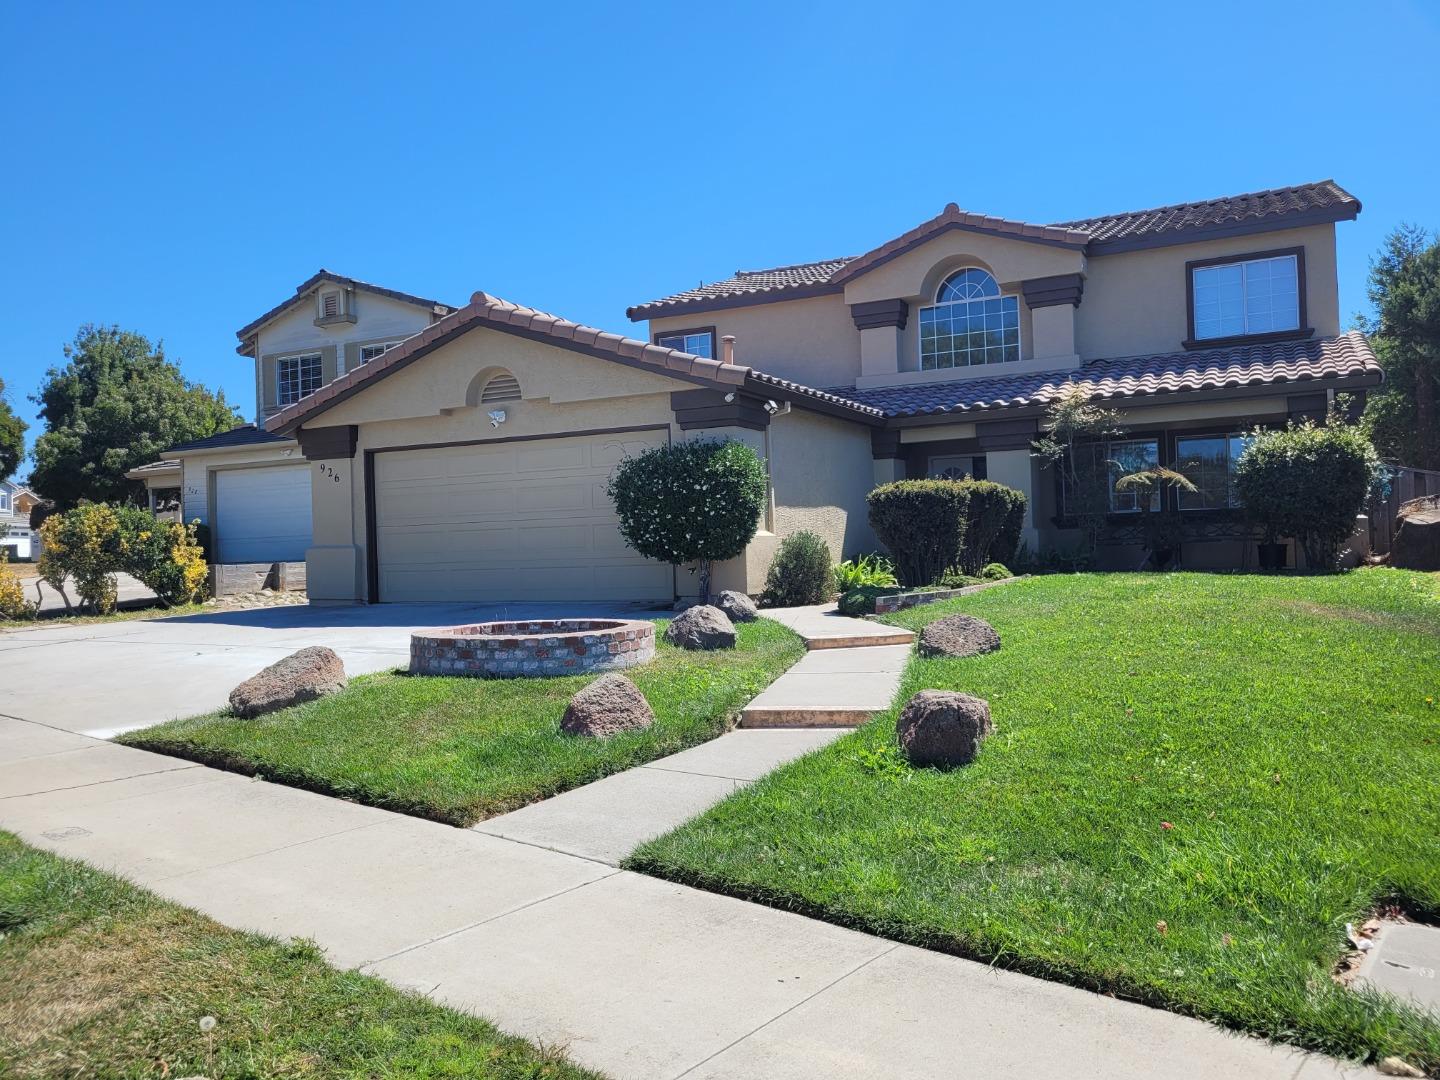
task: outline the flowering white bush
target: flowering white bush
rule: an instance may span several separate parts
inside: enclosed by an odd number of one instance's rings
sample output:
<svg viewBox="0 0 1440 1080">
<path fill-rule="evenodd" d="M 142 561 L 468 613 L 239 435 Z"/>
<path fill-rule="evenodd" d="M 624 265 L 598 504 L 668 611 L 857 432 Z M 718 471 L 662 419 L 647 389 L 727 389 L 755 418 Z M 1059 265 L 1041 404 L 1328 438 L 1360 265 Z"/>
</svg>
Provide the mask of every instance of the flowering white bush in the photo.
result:
<svg viewBox="0 0 1440 1080">
<path fill-rule="evenodd" d="M 678 565 L 694 561 L 699 563 L 701 599 L 708 599 L 710 562 L 740 556 L 756 533 L 768 490 L 765 464 L 751 448 L 734 440 L 699 439 L 653 448 L 618 465 L 606 490 L 616 506 L 622 535 L 633 549 L 647 557 Z"/>
</svg>

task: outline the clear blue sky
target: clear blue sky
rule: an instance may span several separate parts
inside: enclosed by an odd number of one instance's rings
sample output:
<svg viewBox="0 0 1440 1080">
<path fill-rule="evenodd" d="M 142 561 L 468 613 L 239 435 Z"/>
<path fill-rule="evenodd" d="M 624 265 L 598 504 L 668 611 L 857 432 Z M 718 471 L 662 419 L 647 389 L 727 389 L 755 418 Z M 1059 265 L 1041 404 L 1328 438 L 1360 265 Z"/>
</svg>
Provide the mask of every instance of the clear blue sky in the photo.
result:
<svg viewBox="0 0 1440 1080">
<path fill-rule="evenodd" d="M 1342 312 L 1362 309 L 1367 261 L 1386 232 L 1404 220 L 1440 229 L 1440 7 L 1428 0 L 1072 4 L 875 3 L 583 4 L 248 4 L 213 10 L 191 4 L 79 5 L 0 3 L 0 315 L 0 372 L 19 411 L 33 422 L 32 394 L 82 322 L 116 323 L 161 340 L 189 377 L 220 388 L 253 416 L 252 374 L 233 333 L 320 267 L 459 305 L 477 288 L 614 330 L 631 330 L 624 307 L 746 268 L 858 253 L 911 227 L 953 200 L 966 209 L 1044 222 L 1334 177 L 1365 203 L 1359 221 L 1338 226 Z"/>
</svg>

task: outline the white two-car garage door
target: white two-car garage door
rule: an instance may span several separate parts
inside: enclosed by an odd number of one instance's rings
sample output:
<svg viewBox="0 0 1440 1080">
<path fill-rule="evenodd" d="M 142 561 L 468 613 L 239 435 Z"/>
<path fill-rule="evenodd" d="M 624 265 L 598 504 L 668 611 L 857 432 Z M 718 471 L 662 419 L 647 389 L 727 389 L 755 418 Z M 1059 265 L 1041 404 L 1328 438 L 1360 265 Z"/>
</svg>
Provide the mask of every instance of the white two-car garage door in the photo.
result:
<svg viewBox="0 0 1440 1080">
<path fill-rule="evenodd" d="M 667 441 L 666 430 L 500 442 L 452 447 L 377 452 L 373 458 L 378 601 L 527 601 L 540 602 L 669 600 L 673 595 L 672 567 L 640 557 L 623 542 L 605 485 L 620 459 Z"/>
<path fill-rule="evenodd" d="M 212 526 L 217 562 L 224 563 L 304 562 L 312 533 L 311 476 L 310 465 L 303 464 L 215 470 L 215 503 Z"/>
</svg>

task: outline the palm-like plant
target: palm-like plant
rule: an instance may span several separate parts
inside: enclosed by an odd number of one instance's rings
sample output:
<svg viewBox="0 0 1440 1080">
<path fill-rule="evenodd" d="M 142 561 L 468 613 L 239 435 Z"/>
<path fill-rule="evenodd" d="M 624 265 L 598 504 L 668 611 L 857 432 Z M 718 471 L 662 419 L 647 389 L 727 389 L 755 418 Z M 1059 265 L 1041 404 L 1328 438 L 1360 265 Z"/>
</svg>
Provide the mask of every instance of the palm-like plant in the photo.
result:
<svg viewBox="0 0 1440 1080">
<path fill-rule="evenodd" d="M 1146 547 L 1146 555 L 1140 566 L 1150 561 L 1158 570 L 1168 563 L 1183 539 L 1181 523 L 1176 512 L 1168 506 L 1164 496 L 1166 490 L 1193 492 L 1198 490 L 1195 484 L 1181 473 L 1158 464 L 1122 476 L 1115 483 L 1115 492 L 1134 493 L 1141 513 L 1141 525 Z M 1161 496 L 1161 509 L 1157 512 L 1152 505 L 1158 492 Z"/>
</svg>

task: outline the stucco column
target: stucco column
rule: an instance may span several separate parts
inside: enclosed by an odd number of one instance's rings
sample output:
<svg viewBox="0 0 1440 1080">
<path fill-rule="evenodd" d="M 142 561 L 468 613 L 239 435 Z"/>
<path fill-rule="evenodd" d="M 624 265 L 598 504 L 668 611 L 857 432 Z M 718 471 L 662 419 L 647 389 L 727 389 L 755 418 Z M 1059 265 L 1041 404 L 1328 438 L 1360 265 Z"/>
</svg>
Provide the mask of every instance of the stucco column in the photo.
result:
<svg viewBox="0 0 1440 1080">
<path fill-rule="evenodd" d="M 893 375 L 900 371 L 901 328 L 894 326 L 884 326 L 860 329 L 861 377 Z"/>
<path fill-rule="evenodd" d="M 1039 485 L 1040 467 L 1028 448 L 1020 449 L 988 450 L 986 456 L 987 478 L 991 481 L 1013 488 L 1025 494 L 1027 501 L 1026 511 L 1021 533 L 1022 540 L 1034 553 L 1039 547 L 1039 534 L 1036 522 L 1036 499 Z"/>
<path fill-rule="evenodd" d="M 306 586 L 310 602 L 324 604 L 365 602 L 368 598 L 361 549 L 358 542 L 361 526 L 357 524 L 358 504 L 363 498 L 362 459 L 355 457 L 356 429 L 352 426 L 299 431 L 300 446 L 312 470 L 312 545 L 306 550 Z"/>
</svg>

